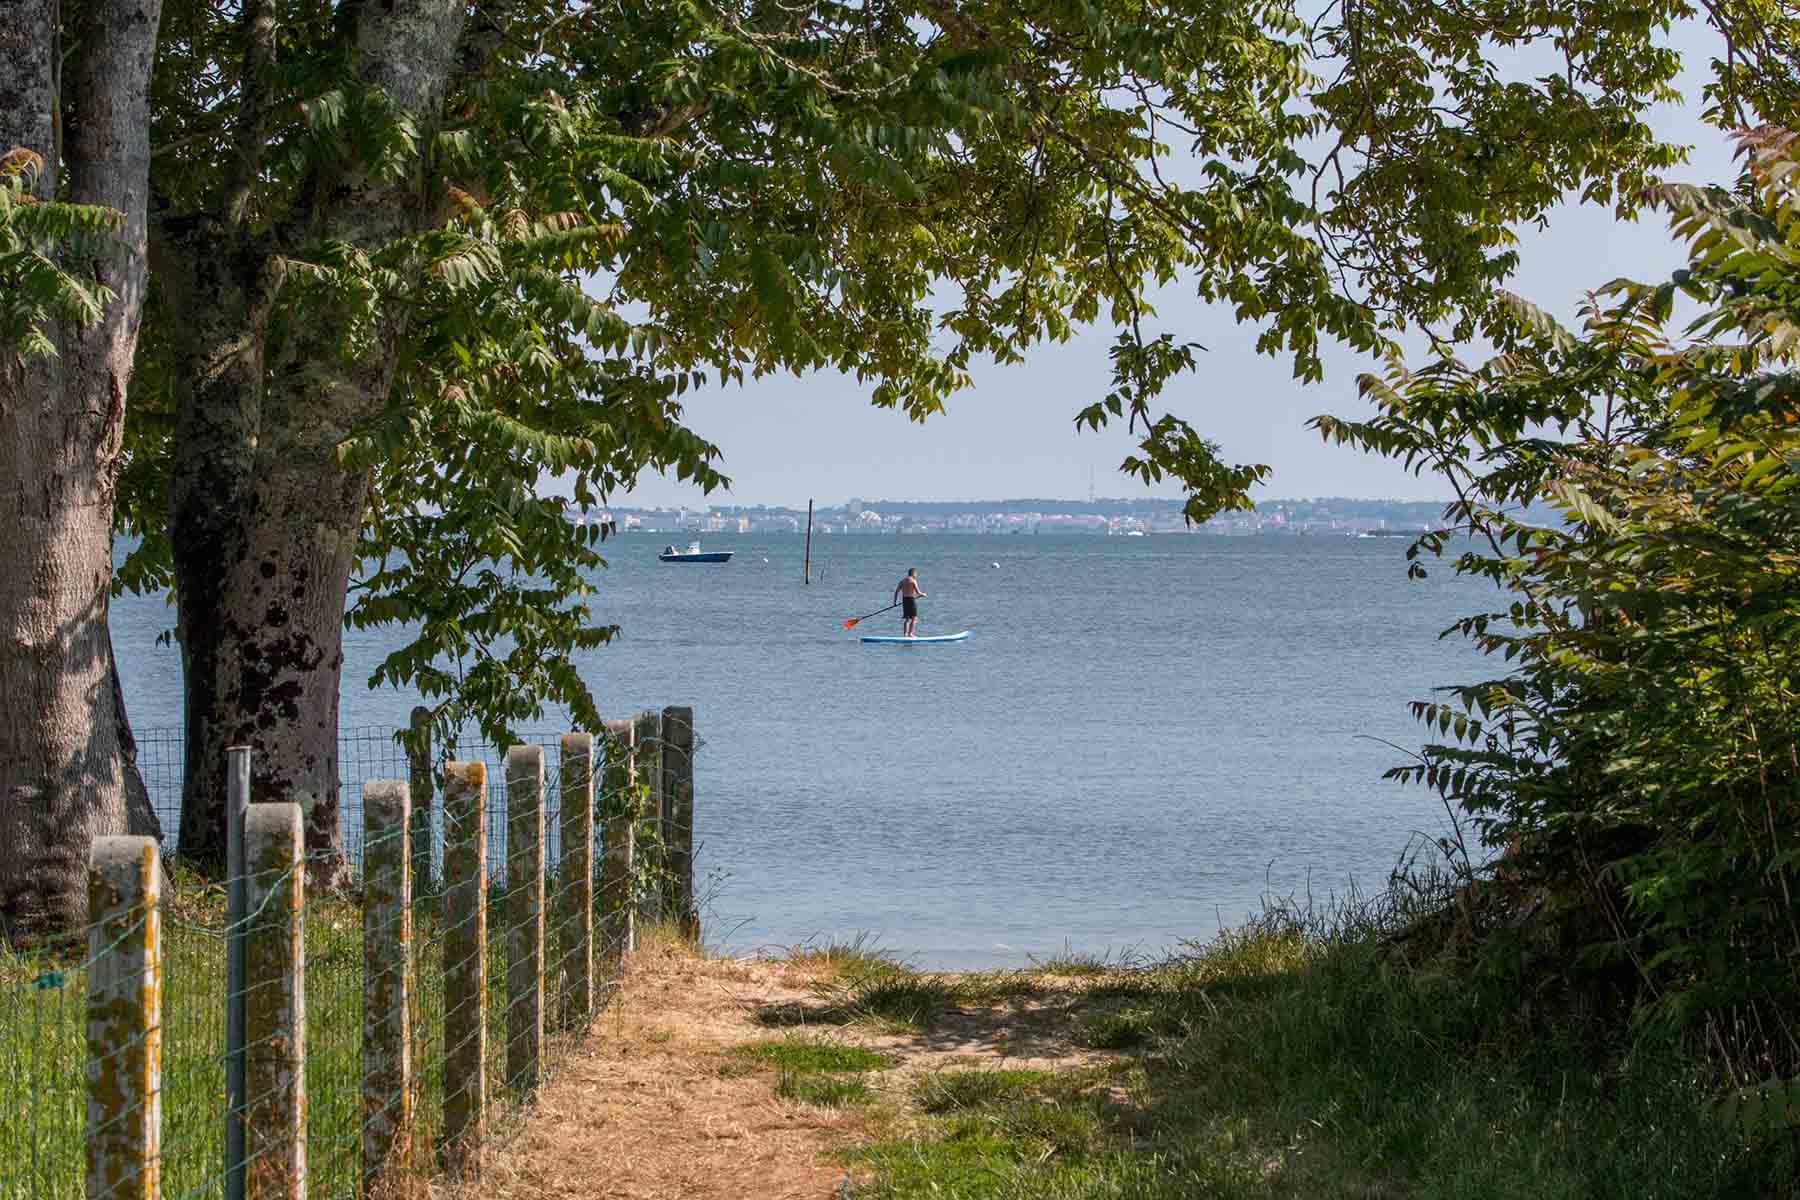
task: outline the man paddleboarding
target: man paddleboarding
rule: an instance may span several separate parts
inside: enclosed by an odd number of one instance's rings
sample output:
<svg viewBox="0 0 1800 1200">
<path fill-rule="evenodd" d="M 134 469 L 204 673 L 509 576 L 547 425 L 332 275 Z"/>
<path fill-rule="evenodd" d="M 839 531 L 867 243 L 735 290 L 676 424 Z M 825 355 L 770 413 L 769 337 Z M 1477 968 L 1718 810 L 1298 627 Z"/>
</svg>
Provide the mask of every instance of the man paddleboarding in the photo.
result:
<svg viewBox="0 0 1800 1200">
<path fill-rule="evenodd" d="M 903 618 L 902 637 L 915 637 L 918 618 L 917 600 L 925 596 L 916 579 L 917 567 L 909 568 L 905 577 L 900 580 L 894 592 L 896 602 L 901 605 Z"/>
</svg>

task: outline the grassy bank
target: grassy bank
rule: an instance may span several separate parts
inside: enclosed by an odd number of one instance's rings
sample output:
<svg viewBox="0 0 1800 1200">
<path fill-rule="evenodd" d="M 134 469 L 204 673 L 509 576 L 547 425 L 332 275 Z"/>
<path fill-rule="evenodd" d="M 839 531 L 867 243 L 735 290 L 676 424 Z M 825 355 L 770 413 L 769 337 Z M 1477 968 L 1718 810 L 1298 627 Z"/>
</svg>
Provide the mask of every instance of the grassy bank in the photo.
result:
<svg viewBox="0 0 1800 1200">
<path fill-rule="evenodd" d="M 1320 917 L 1280 908 L 1244 929 L 1156 964 L 1113 964 L 1073 959 L 1022 972 L 939 975 L 915 972 L 853 948 L 832 948 L 814 1001 L 757 1014 L 772 1038 L 742 1051 L 786 1098 L 866 1109 L 860 1132 L 841 1152 L 857 1200 L 1262 1197 L 1781 1197 L 1798 1195 L 1794 1134 L 1779 1125 L 1747 1131 L 1699 1054 L 1680 1044 L 1632 1036 L 1566 1007 L 1554 1016 L 1522 1016 L 1517 981 L 1473 979 L 1454 971 L 1403 965 L 1387 944 L 1392 923 L 1363 908 Z M 938 1061 L 927 1074 L 895 1072 L 892 1050 L 879 1062 L 809 1049 L 913 1029 L 924 1047 L 945 1020 L 1011 1009 L 1021 1036 L 1083 1047 L 1099 1060 L 1051 1069 L 1008 1069 L 1005 1057 Z"/>
</svg>

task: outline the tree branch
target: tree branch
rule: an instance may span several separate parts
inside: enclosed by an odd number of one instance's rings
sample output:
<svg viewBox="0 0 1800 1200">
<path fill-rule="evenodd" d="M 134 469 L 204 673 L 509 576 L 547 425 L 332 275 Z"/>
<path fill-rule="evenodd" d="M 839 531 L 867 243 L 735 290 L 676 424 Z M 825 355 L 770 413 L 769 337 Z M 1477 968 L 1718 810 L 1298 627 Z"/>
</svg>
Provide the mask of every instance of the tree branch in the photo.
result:
<svg viewBox="0 0 1800 1200">
<path fill-rule="evenodd" d="M 276 56 L 276 16 L 274 0 L 250 0 L 243 11 L 244 59 L 232 156 L 227 173 L 222 208 L 226 228 L 236 231 L 243 224 L 267 144 L 268 118 L 272 107 L 271 76 Z"/>
</svg>

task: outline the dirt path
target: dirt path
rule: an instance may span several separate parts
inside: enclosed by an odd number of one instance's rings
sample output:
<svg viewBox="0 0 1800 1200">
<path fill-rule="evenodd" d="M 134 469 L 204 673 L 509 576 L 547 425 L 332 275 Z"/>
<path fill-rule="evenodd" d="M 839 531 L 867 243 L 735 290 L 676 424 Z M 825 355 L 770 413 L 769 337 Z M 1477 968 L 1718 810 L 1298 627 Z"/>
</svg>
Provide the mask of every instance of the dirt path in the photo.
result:
<svg viewBox="0 0 1800 1200">
<path fill-rule="evenodd" d="M 848 1141 L 898 1132 L 907 1121 L 898 1104 L 829 1109 L 777 1097 L 769 1073 L 748 1071 L 730 1048 L 791 1033 L 766 1023 L 773 1012 L 801 1018 L 821 1005 L 813 986 L 820 973 L 804 964 L 754 959 L 703 959 L 673 944 L 652 943 L 634 954 L 620 992 L 585 1045 L 572 1053 L 543 1092 L 527 1126 L 490 1157 L 481 1181 L 445 1193 L 456 1200 L 552 1200 L 569 1197 L 645 1200 L 826 1200 L 839 1194 L 847 1171 L 833 1152 Z M 882 1051 L 900 1062 L 870 1081 L 886 1095 L 901 1098 L 920 1074 L 950 1067 L 1067 1067 L 1102 1057 L 1077 1050 L 1058 1034 L 1040 1002 L 1018 999 L 943 1012 L 926 1034 L 887 1033 L 854 1025 L 820 1028 L 819 1037 Z"/>
</svg>

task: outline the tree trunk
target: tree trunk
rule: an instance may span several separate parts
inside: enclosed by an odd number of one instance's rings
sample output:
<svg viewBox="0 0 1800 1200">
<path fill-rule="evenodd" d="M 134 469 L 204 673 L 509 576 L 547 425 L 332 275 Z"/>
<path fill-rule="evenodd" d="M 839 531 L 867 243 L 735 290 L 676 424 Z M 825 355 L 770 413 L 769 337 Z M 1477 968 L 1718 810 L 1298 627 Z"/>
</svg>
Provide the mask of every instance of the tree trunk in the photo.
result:
<svg viewBox="0 0 1800 1200">
<path fill-rule="evenodd" d="M 182 820 L 181 854 L 214 866 L 222 848 L 225 747 L 251 745 L 253 798 L 298 801 L 305 812 L 309 876 L 314 886 L 335 887 L 343 869 L 339 816 L 338 725 L 344 605 L 369 483 L 367 472 L 345 471 L 315 457 L 258 454 L 258 478 L 234 497 L 232 529 L 207 545 L 187 547 L 178 563 L 186 712 L 186 771 Z"/>
<path fill-rule="evenodd" d="M 178 849 L 181 857 L 211 874 L 224 868 L 225 747 L 252 745 L 253 799 L 283 799 L 274 776 L 253 777 L 265 764 L 267 746 L 250 735 L 262 691 L 245 679 L 242 638 L 227 639 L 226 583 L 244 557 L 244 523 L 252 499 L 261 404 L 262 341 L 268 303 L 267 263 L 239 233 L 215 218 L 165 219 L 157 275 L 176 318 L 176 427 L 170 476 L 170 530 L 184 679 L 184 787 Z"/>
<path fill-rule="evenodd" d="M 112 245 L 70 268 L 112 292 L 97 323 L 53 322 L 46 330 L 57 356 L 25 358 L 19 346 L 0 339 L 0 550 L 0 628 L 0 822 L 0 923 L 13 941 L 67 932 L 86 923 L 86 857 L 93 836 L 126 832 L 145 818 L 147 802 L 133 814 L 128 781 L 134 769 L 107 625 L 114 474 L 145 283 L 145 205 L 148 182 L 148 86 L 161 0 L 93 0 L 82 7 L 65 62 L 53 0 L 10 0 L 0 6 L 0 154 L 19 146 L 43 159 L 38 195 L 110 207 L 124 216 Z"/>
<path fill-rule="evenodd" d="M 251 746 L 253 798 L 297 801 L 305 810 L 309 879 L 314 887 L 335 888 L 343 876 L 338 739 L 344 609 L 372 475 L 365 469 L 346 469 L 337 462 L 337 444 L 384 404 L 392 377 L 391 354 L 377 352 L 356 363 L 345 363 L 336 345 L 344 318 L 334 313 L 276 314 L 268 252 L 230 234 L 217 221 L 200 220 L 185 233 L 191 244 L 215 247 L 204 264 L 191 254 L 178 283 L 181 310 L 192 313 L 181 346 L 175 463 L 171 476 L 171 526 L 185 686 L 186 759 L 179 853 L 206 871 L 222 866 L 225 748 Z"/>
<path fill-rule="evenodd" d="M 187 768 L 182 815 L 181 853 L 210 865 L 222 858 L 224 748 L 237 743 L 253 747 L 253 796 L 302 802 L 313 884 L 332 886 L 342 873 L 337 737 L 344 609 L 372 475 L 337 462 L 337 444 L 383 409 L 392 381 L 399 317 L 383 312 L 357 361 L 345 361 L 342 348 L 347 313 L 273 293 L 271 264 L 283 240 L 299 244 L 327 236 L 373 251 L 413 232 L 425 207 L 420 179 L 369 174 L 346 160 L 309 179 L 295 210 L 261 242 L 241 229 L 244 194 L 227 192 L 217 213 L 191 220 L 190 244 L 204 259 L 185 254 L 178 310 L 185 313 L 177 398 L 176 462 L 171 477 L 171 523 L 185 683 Z M 427 130 L 437 122 L 469 6 L 462 0 L 388 0 L 357 9 L 352 70 Z M 248 99 L 240 121 L 256 121 L 257 101 Z"/>
</svg>

